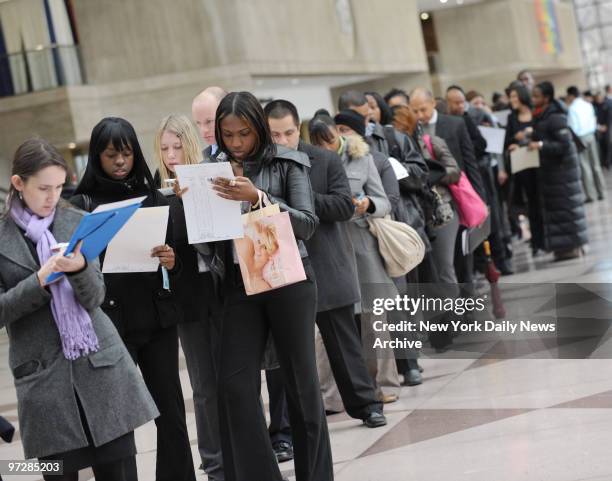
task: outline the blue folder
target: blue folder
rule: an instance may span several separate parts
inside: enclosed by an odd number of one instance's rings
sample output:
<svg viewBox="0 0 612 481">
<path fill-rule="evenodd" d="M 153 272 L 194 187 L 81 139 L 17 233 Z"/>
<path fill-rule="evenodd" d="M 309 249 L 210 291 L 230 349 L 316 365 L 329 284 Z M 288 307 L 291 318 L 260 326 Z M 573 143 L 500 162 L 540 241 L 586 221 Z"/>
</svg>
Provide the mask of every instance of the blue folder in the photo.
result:
<svg viewBox="0 0 612 481">
<path fill-rule="evenodd" d="M 93 212 L 85 215 L 75 230 L 64 253 L 65 256 L 73 252 L 77 244 L 82 240 L 81 252 L 87 261 L 97 258 L 100 254 L 141 205 L 146 196 L 138 199 L 133 199 L 133 203 L 112 208 L 97 212 Z M 58 272 L 50 275 L 47 279 L 47 283 L 51 283 L 63 275 L 63 273 Z M 125 204 L 123 201 L 117 204 Z"/>
</svg>

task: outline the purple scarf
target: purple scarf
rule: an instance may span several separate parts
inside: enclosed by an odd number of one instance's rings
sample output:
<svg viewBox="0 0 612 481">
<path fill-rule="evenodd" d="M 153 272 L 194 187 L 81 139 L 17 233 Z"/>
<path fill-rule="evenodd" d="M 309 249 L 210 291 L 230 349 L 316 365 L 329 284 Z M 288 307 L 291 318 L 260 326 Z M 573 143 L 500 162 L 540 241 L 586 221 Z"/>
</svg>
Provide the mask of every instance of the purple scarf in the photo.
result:
<svg viewBox="0 0 612 481">
<path fill-rule="evenodd" d="M 98 350 L 98 340 L 88 313 L 77 300 L 71 285 L 67 278 L 64 276 L 48 286 L 52 295 L 51 304 L 51 310 L 60 335 L 64 355 L 66 359 L 73 360 Z M 42 265 L 52 256 L 51 247 L 58 243 L 49 229 L 54 220 L 55 210 L 49 216 L 42 218 L 32 213 L 29 209 L 25 209 L 19 201 L 15 200 L 12 204 L 10 211 L 11 217 L 20 228 L 25 231 L 25 235 L 35 243 L 40 264 Z"/>
</svg>

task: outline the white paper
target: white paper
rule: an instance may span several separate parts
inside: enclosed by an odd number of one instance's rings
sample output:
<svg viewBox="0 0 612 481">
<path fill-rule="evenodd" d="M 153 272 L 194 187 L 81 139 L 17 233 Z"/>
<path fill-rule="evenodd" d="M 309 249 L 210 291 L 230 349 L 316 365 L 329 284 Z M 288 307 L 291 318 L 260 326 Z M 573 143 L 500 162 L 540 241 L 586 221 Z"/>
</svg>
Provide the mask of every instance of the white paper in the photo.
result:
<svg viewBox="0 0 612 481">
<path fill-rule="evenodd" d="M 493 112 L 493 116 L 498 120 L 499 125 L 505 128 L 507 126 L 508 118 L 511 112 L 510 108 L 505 110 Z"/>
<path fill-rule="evenodd" d="M 141 196 L 143 197 L 134 198 L 126 200 L 100 205 L 91 213 L 103 212 L 111 210 L 123 208 L 128 206 L 142 202 L 147 196 Z"/>
<path fill-rule="evenodd" d="M 398 181 L 403 179 L 409 177 L 409 173 L 405 167 L 396 159 L 392 157 L 389 157 L 389 161 L 391 164 L 393 168 L 396 177 Z"/>
<path fill-rule="evenodd" d="M 487 141 L 487 145 L 486 152 L 494 154 L 503 154 L 504 151 L 505 129 L 482 126 L 478 126 L 479 129 L 482 135 Z"/>
<path fill-rule="evenodd" d="M 182 196 L 185 214 L 189 244 L 192 244 L 241 238 L 244 236 L 244 232 L 241 215 L 241 202 L 224 199 L 218 196 L 212 188 L 212 179 L 219 176 L 233 180 L 234 176 L 229 162 L 219 162 L 191 165 L 177 165 L 175 169 L 181 188 L 189 188 Z"/>
<path fill-rule="evenodd" d="M 159 259 L 151 256 L 151 249 L 165 244 L 169 213 L 169 206 L 139 208 L 111 241 L 106 251 L 103 266 L 103 273 L 150 272 L 156 272 L 159 266 Z"/>
<path fill-rule="evenodd" d="M 540 167 L 539 152 L 536 150 L 529 151 L 526 147 L 521 147 L 511 152 L 510 156 L 511 158 L 511 170 L 513 174 L 531 168 L 536 168 Z"/>
</svg>

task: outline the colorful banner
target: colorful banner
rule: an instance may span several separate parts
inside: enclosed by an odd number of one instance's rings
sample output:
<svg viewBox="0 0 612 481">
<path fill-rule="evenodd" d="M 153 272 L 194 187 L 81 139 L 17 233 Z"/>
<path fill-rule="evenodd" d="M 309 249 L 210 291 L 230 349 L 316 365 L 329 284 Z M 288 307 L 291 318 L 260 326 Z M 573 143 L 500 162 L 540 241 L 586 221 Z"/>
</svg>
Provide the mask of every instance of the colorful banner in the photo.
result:
<svg viewBox="0 0 612 481">
<path fill-rule="evenodd" d="M 561 39 L 555 6 L 555 0 L 534 0 L 536 13 L 536 18 L 538 25 L 542 47 L 546 53 L 553 55 L 561 52 L 562 48 Z"/>
</svg>

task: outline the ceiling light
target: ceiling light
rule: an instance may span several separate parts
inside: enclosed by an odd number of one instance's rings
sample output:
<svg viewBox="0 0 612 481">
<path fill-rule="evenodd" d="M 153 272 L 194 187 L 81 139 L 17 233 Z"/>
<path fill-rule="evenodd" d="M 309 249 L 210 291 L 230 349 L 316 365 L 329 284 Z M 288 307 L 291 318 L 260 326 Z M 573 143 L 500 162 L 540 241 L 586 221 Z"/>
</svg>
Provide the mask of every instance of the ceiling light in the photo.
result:
<svg viewBox="0 0 612 481">
<path fill-rule="evenodd" d="M 430 18 L 430 14 L 427 12 L 422 12 L 420 16 L 421 20 L 424 21 L 428 20 Z"/>
</svg>

